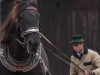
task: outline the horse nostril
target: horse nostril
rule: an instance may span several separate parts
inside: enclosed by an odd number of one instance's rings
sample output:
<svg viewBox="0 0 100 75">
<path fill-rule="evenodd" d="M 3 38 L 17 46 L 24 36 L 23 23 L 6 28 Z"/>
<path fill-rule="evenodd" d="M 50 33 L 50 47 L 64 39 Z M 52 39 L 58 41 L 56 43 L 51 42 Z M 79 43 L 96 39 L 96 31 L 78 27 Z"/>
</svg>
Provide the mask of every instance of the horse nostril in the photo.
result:
<svg viewBox="0 0 100 75">
<path fill-rule="evenodd" d="M 39 46 L 38 45 L 38 43 L 36 42 L 29 41 L 29 45 L 35 47 Z"/>
<path fill-rule="evenodd" d="M 32 45 L 32 43 L 33 42 L 29 41 L 29 45 Z"/>
</svg>

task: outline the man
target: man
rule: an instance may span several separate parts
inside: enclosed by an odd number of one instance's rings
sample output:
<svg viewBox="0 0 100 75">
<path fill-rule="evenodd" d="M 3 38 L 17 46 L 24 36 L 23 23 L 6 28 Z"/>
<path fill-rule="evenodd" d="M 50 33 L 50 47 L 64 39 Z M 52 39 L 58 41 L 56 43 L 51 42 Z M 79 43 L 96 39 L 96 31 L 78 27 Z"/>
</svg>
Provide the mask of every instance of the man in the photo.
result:
<svg viewBox="0 0 100 75">
<path fill-rule="evenodd" d="M 72 39 L 71 43 L 73 47 L 74 51 L 72 57 L 71 55 L 71 59 L 75 64 L 71 63 L 70 70 L 70 75 L 100 75 L 100 57 L 98 53 L 97 52 L 87 48 L 84 44 L 84 40 L 82 36 L 83 35 L 76 35 L 72 37 Z M 74 65 L 76 64 L 77 66 Z M 79 69 L 80 68 L 82 69 Z"/>
</svg>

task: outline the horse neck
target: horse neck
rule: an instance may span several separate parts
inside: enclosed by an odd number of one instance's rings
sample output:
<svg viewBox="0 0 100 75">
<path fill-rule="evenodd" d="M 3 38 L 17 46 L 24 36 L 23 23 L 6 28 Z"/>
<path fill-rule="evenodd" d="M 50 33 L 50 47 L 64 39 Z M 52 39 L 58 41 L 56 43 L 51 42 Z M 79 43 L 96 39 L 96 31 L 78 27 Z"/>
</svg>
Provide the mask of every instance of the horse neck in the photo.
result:
<svg viewBox="0 0 100 75">
<path fill-rule="evenodd" d="M 11 57 L 18 61 L 22 61 L 28 58 L 29 55 L 25 47 L 24 49 L 22 45 L 21 45 L 12 37 L 9 43 L 8 43 L 10 55 L 13 56 Z M 21 37 L 17 31 L 14 31 L 12 34 L 14 37 L 20 40 L 22 39 L 19 37 Z"/>
</svg>

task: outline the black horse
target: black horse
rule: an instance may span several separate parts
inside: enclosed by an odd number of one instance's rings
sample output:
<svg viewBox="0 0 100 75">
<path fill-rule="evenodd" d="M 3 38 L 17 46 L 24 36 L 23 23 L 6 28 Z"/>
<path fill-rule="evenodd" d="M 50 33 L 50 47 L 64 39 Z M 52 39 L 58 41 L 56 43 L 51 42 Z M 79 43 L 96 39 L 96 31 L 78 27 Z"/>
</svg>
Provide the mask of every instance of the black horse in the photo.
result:
<svg viewBox="0 0 100 75">
<path fill-rule="evenodd" d="M 45 51 L 40 40 L 40 36 L 39 34 L 40 28 L 39 19 L 40 15 L 37 10 L 37 4 L 36 0 L 15 0 L 14 2 L 14 6 L 12 10 L 9 14 L 6 21 L 3 24 L 0 28 L 0 46 L 0 75 L 50 75 L 50 73 L 48 69 L 48 59 Z"/>
</svg>

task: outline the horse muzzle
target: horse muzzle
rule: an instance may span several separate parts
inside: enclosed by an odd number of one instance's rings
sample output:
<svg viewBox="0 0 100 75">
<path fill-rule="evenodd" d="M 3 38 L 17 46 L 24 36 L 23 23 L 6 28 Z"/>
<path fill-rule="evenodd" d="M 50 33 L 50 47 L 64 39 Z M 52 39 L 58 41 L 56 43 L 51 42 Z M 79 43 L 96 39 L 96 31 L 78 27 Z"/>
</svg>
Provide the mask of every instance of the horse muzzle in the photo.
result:
<svg viewBox="0 0 100 75">
<path fill-rule="evenodd" d="M 31 54 L 35 54 L 39 48 L 39 43 L 37 42 L 33 42 L 33 44 L 30 40 L 26 45 L 28 53 Z"/>
</svg>

